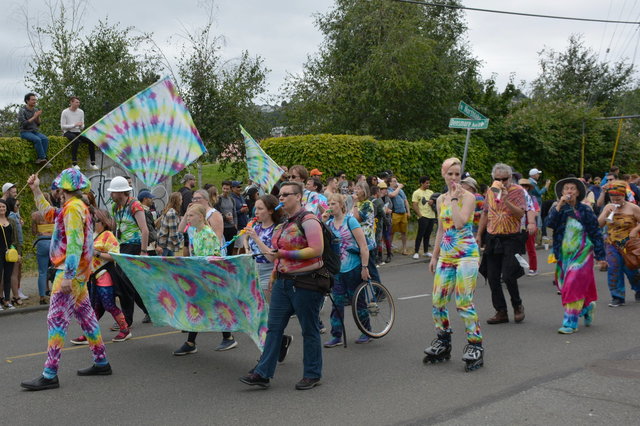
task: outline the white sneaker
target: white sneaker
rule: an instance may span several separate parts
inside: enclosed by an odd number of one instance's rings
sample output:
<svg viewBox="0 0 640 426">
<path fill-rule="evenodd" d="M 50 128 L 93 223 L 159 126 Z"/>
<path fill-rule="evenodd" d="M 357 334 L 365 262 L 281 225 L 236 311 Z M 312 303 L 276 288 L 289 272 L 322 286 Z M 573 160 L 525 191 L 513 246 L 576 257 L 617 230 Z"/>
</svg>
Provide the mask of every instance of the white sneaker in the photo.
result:
<svg viewBox="0 0 640 426">
<path fill-rule="evenodd" d="M 414 260 L 418 260 L 420 258 L 419 253 L 415 253 L 412 257 Z"/>
<path fill-rule="evenodd" d="M 99 167 L 95 164 L 91 164 L 89 168 L 91 170 L 99 170 Z"/>
<path fill-rule="evenodd" d="M 428 252 L 424 253 L 424 256 L 429 258 L 433 258 L 431 257 L 433 256 L 431 252 Z"/>
<path fill-rule="evenodd" d="M 533 270 L 529 270 L 527 274 L 529 276 L 535 276 L 539 273 L 538 272 Z"/>
<path fill-rule="evenodd" d="M 20 290 L 19 289 L 18 295 L 21 300 L 28 300 L 29 298 L 30 297 L 26 295 Z"/>
<path fill-rule="evenodd" d="M 15 306 L 12 305 L 14 304 L 8 303 L 5 306 L 5 308 L 9 310 L 13 310 L 16 309 Z"/>
<path fill-rule="evenodd" d="M 73 168 L 79 171 L 80 171 L 80 167 L 76 164 L 77 165 L 73 165 Z"/>
</svg>

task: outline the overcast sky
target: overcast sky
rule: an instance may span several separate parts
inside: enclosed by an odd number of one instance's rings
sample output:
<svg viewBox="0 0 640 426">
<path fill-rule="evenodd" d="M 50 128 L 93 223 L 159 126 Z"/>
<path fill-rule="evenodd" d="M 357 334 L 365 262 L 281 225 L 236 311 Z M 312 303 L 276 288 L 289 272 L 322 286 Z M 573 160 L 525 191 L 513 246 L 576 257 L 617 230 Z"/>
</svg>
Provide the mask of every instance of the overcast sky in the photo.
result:
<svg viewBox="0 0 640 426">
<path fill-rule="evenodd" d="M 614 62 L 624 58 L 633 61 L 638 41 L 638 26 L 580 22 L 522 17 L 467 11 L 466 15 L 469 28 L 467 38 L 473 53 L 483 63 L 482 74 L 486 79 L 495 73 L 501 90 L 513 72 L 516 82 L 533 80 L 538 72 L 538 51 L 545 47 L 563 51 L 570 35 L 574 33 L 584 34 L 585 42 L 604 60 Z M 235 58 L 244 50 L 262 57 L 271 71 L 268 76 L 268 93 L 276 95 L 287 73 L 299 73 L 307 56 L 315 52 L 323 39 L 313 23 L 315 13 L 324 13 L 332 7 L 334 0 L 217 0 L 216 33 L 224 35 L 225 43 L 222 53 L 225 58 Z M 206 23 L 205 8 L 200 0 L 116 0 L 104 1 L 90 0 L 87 4 L 84 27 L 90 30 L 99 19 L 108 18 L 125 26 L 133 26 L 141 31 L 153 33 L 155 41 L 169 58 L 174 58 L 179 51 L 176 43 L 185 29 L 194 30 Z M 32 21 L 46 21 L 48 11 L 45 0 L 16 1 L 12 0 L 0 0 L 0 106 L 21 102 L 26 89 L 24 79 L 30 55 L 26 34 L 24 14 L 25 8 Z M 465 0 L 465 6 L 553 15 L 618 20 L 640 21 L 640 5 L 638 1 L 616 0 Z M 405 7 L 419 7 L 407 3 Z"/>
</svg>

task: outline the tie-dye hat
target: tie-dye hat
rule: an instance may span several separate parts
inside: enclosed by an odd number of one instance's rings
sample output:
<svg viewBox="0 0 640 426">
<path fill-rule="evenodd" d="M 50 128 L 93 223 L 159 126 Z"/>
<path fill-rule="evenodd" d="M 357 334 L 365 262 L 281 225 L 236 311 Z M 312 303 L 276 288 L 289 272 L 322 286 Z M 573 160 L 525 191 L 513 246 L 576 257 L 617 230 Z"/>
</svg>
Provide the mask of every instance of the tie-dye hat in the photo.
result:
<svg viewBox="0 0 640 426">
<path fill-rule="evenodd" d="M 86 193 L 90 188 L 91 184 L 87 177 L 78 170 L 74 168 L 67 168 L 60 173 L 54 180 L 52 184 L 52 189 L 61 189 L 72 192 L 77 190 L 81 190 Z"/>
</svg>

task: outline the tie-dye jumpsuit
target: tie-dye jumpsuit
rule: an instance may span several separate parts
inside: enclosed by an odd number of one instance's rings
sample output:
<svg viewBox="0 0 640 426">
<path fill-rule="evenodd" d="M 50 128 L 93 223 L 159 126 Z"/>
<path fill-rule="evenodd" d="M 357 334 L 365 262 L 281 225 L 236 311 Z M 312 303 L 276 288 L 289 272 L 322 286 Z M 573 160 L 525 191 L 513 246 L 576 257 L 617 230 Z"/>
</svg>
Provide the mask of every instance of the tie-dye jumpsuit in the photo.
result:
<svg viewBox="0 0 640 426">
<path fill-rule="evenodd" d="M 87 285 L 91 272 L 93 245 L 93 231 L 90 213 L 83 201 L 75 197 L 67 201 L 61 209 L 54 209 L 40 193 L 36 198 L 37 207 L 44 215 L 46 221 L 55 223 L 51 242 L 50 255 L 53 265 L 57 269 L 53 283 L 47 320 L 48 324 L 48 347 L 43 376 L 49 379 L 57 376 L 59 362 L 71 315 L 76 317 L 88 341 L 95 365 L 104 365 L 108 363 L 99 326 L 89 300 Z M 61 293 L 61 284 L 63 279 L 72 279 L 72 291 L 68 294 Z"/>
<path fill-rule="evenodd" d="M 442 203 L 439 216 L 443 229 L 440 251 L 435 273 L 432 301 L 433 305 L 433 318 L 438 335 L 451 332 L 448 311 L 446 306 L 454 293 L 455 297 L 456 308 L 465 324 L 467 339 L 470 344 L 482 344 L 482 338 L 478 318 L 473 301 L 479 265 L 479 251 L 477 243 L 473 235 L 473 213 L 461 229 L 455 228 L 450 205 Z M 458 207 L 463 207 L 461 199 Z"/>
</svg>

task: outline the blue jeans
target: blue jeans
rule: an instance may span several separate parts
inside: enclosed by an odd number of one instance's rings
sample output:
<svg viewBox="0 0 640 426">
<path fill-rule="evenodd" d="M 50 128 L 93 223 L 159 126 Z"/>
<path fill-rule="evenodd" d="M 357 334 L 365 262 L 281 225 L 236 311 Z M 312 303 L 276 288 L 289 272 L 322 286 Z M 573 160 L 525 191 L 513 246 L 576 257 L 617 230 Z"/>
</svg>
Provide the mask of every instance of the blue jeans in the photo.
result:
<svg viewBox="0 0 640 426">
<path fill-rule="evenodd" d="M 38 271 L 38 286 L 39 296 L 43 298 L 46 294 L 47 280 L 47 275 L 49 263 L 49 258 L 51 239 L 49 238 L 39 238 L 36 243 L 36 251 Z"/>
<path fill-rule="evenodd" d="M 361 274 L 361 266 L 358 266 L 350 271 L 338 273 L 334 278 L 334 285 L 332 289 L 332 295 L 334 304 L 330 315 L 331 333 L 333 337 L 342 338 L 343 334 L 343 326 L 345 319 L 344 308 L 347 302 L 353 303 L 353 297 L 356 289 L 362 283 Z M 367 307 L 364 299 L 358 300 L 358 315 L 364 325 L 369 329 L 369 320 Z"/>
<path fill-rule="evenodd" d="M 322 349 L 318 321 L 320 310 L 324 297 L 320 292 L 293 287 L 294 280 L 278 278 L 273 284 L 268 319 L 268 329 L 263 353 L 254 371 L 261 376 L 267 378 L 273 377 L 279 357 L 283 333 L 291 316 L 295 313 L 302 329 L 303 343 L 303 378 L 322 378 Z"/>
<path fill-rule="evenodd" d="M 162 256 L 168 257 L 172 257 L 174 256 L 174 252 L 173 251 L 166 248 L 163 248 L 163 252 Z"/>
<path fill-rule="evenodd" d="M 37 155 L 37 159 L 45 159 L 47 156 L 49 141 L 45 135 L 35 131 L 21 131 L 20 134 L 21 138 L 25 139 L 29 141 L 34 145 Z"/>
<path fill-rule="evenodd" d="M 629 281 L 631 288 L 636 292 L 640 291 L 640 271 L 636 270 L 631 270 L 625 266 L 622 256 L 616 247 L 610 244 L 605 244 L 606 258 L 608 265 L 607 274 L 609 290 L 613 299 L 625 300 L 625 274 Z"/>
</svg>

